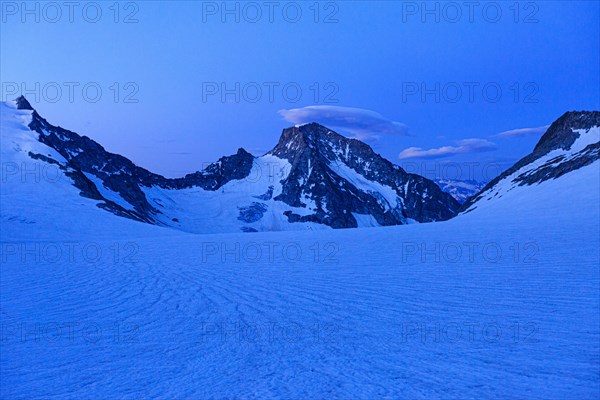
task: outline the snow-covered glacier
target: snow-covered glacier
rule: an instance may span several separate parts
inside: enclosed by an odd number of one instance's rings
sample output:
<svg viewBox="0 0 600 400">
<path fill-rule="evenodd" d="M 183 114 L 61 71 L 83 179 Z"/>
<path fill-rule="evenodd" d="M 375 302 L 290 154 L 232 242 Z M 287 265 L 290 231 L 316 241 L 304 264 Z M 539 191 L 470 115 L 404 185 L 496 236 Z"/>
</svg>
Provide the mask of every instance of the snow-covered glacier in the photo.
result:
<svg viewBox="0 0 600 400">
<path fill-rule="evenodd" d="M 597 398 L 600 388 L 600 163 L 597 158 L 557 176 L 523 185 L 513 184 L 514 176 L 494 182 L 463 213 L 448 221 L 368 229 L 314 230 L 197 235 L 124 218 L 96 207 L 98 200 L 81 196 L 60 156 L 39 141 L 27 126 L 31 112 L 11 108 L 3 114 L 2 127 L 0 327 L 0 398 L 118 398 L 328 398 L 533 398 Z M 574 138 L 575 145 L 560 151 L 564 159 L 537 163 L 564 162 L 590 145 L 587 141 L 594 132 L 588 129 Z M 155 196 L 155 201 L 166 202 L 167 198 Z"/>
</svg>

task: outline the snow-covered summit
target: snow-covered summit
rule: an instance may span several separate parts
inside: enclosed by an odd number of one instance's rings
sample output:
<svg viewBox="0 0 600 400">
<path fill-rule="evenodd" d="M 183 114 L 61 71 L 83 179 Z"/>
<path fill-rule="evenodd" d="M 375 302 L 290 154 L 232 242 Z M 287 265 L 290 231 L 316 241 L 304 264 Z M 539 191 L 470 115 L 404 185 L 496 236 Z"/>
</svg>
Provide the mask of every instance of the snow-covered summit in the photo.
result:
<svg viewBox="0 0 600 400">
<path fill-rule="evenodd" d="M 92 139 L 51 124 L 37 113 L 24 96 L 2 105 L 2 160 L 18 159 L 23 169 L 56 167 L 63 178 L 61 189 L 55 194 L 79 203 L 86 197 L 92 207 L 134 220 L 196 233 L 248 232 L 385 226 L 446 220 L 455 216 L 464 200 L 477 188 L 471 182 L 451 187 L 451 182 L 440 182 L 446 193 L 434 182 L 419 175 L 408 173 L 382 157 L 362 141 L 347 138 L 322 125 L 311 123 L 284 129 L 276 146 L 265 155 L 257 158 L 242 148 L 199 171 L 174 179 L 166 178 L 138 166 L 125 157 L 107 151 Z M 501 198 L 513 198 L 509 203 L 535 201 L 526 191 L 516 189 L 555 179 L 593 164 L 598 169 L 600 112 L 570 112 L 557 119 L 543 136 L 533 152 L 491 182 L 462 206 L 463 213 L 483 208 L 485 203 L 493 204 Z M 45 182 L 53 187 L 48 192 L 58 191 L 54 182 Z M 27 218 L 17 214 L 9 218 Z"/>
<path fill-rule="evenodd" d="M 241 148 L 233 155 L 222 158 L 200 171 L 175 179 L 169 179 L 140 167 L 121 155 L 110 153 L 92 139 L 51 124 L 36 112 L 23 96 L 13 102 L 13 112 L 30 111 L 31 119 L 21 127 L 32 132 L 37 140 L 54 151 L 54 156 L 43 152 L 30 152 L 29 157 L 49 164 L 60 165 L 81 196 L 99 201 L 98 206 L 117 215 L 152 224 L 166 226 L 197 233 L 336 228 L 394 225 L 450 219 L 460 207 L 452 197 L 443 192 L 432 182 L 418 175 L 409 174 L 373 152 L 369 146 L 357 140 L 346 138 L 321 125 L 313 123 L 285 129 L 274 149 L 262 157 L 255 157 Z"/>
<path fill-rule="evenodd" d="M 317 123 L 311 123 L 302 126 L 284 129 L 278 143 L 270 154 L 286 160 L 291 164 L 292 168 L 288 177 L 283 183 L 283 193 L 279 198 L 289 204 L 301 205 L 302 199 L 308 199 L 316 205 L 316 212 L 308 216 L 288 215 L 296 220 L 318 220 L 340 228 L 354 226 L 355 214 L 373 216 L 373 225 L 396 225 L 412 221 L 425 222 L 448 219 L 454 216 L 459 204 L 431 181 L 418 175 L 410 174 L 377 154 L 366 144 L 358 140 L 347 138 Z"/>
</svg>

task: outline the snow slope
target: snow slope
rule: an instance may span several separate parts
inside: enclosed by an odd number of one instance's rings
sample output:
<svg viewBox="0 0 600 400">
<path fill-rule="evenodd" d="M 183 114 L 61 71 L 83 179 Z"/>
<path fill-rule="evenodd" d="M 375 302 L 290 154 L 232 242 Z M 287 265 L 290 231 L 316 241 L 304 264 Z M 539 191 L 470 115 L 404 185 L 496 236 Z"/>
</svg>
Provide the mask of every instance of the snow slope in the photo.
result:
<svg viewBox="0 0 600 400">
<path fill-rule="evenodd" d="M 482 210 L 492 210 L 496 216 L 502 210 L 506 216 L 515 213 L 519 215 L 522 208 L 528 209 L 533 204 L 542 205 L 546 202 L 552 203 L 552 197 L 559 194 L 574 199 L 580 189 L 598 195 L 598 175 L 600 156 L 600 112 L 567 112 L 553 123 L 538 143 L 532 153 L 520 160 L 513 166 L 489 183 L 476 195 L 470 198 L 462 207 L 463 213 L 478 213 Z M 556 211 L 569 214 L 575 211 L 571 205 L 565 204 L 565 208 Z M 589 205 L 585 208 L 590 212 L 590 217 L 598 215 L 598 209 Z M 574 128 L 578 124 L 586 128 Z"/>
<path fill-rule="evenodd" d="M 81 237 L 77 249 L 93 243 L 103 250 L 101 259 L 77 250 L 73 258 L 46 255 L 37 261 L 23 253 L 37 244 L 67 248 L 59 234 L 53 242 L 26 241 L 16 243 L 16 253 L 3 242 L 1 297 L 3 337 L 0 359 L 2 398 L 183 398 L 369 398 L 380 397 L 429 398 L 596 398 L 598 393 L 599 353 L 598 219 L 586 214 L 599 204 L 597 197 L 582 194 L 579 214 L 552 213 L 566 205 L 565 199 L 557 199 L 551 209 L 481 227 L 474 214 L 441 223 L 363 230 L 194 236 L 189 234 L 140 239 L 124 230 L 112 240 Z M 454 245 L 462 249 L 462 257 L 434 250 Z M 472 258 L 465 243 L 478 243 Z M 503 253 L 497 262 L 493 251 L 498 247 Z M 115 258 L 115 247 L 122 253 Z"/>
<path fill-rule="evenodd" d="M 106 212 L 97 206 L 103 202 L 78 195 L 81 191 L 73 186 L 73 180 L 66 174 L 64 158 L 53 149 L 37 140 L 37 133 L 32 131 L 26 126 L 31 120 L 31 110 L 16 110 L 14 103 L 0 103 L 0 157 L 1 161 L 0 180 L 1 205 L 0 210 L 0 236 L 1 240 L 55 238 L 57 232 L 74 237 L 87 233 L 112 237 L 116 231 L 138 229 L 142 232 L 148 232 L 141 223 L 131 223 L 113 215 L 106 216 Z M 29 156 L 29 152 L 43 155 L 53 159 L 57 163 L 50 163 L 41 159 L 35 159 Z M 103 221 L 111 221 L 108 225 Z"/>
<path fill-rule="evenodd" d="M 400 398 L 597 399 L 600 391 L 600 253 L 600 169 L 599 161 L 536 185 L 519 186 L 495 202 L 445 222 L 365 229 L 196 235 L 122 219 L 95 206 L 98 201 L 82 197 L 67 180 L 32 179 L 3 172 L 0 202 L 2 215 L 0 257 L 0 398 L 20 399 L 256 398 Z M 24 131 L 21 143 L 1 158 L 30 171 L 37 162 L 26 156 L 28 146 L 40 146 Z"/>
<path fill-rule="evenodd" d="M 198 187 L 182 189 L 166 189 L 155 186 L 143 189 L 150 204 L 163 212 L 157 218 L 167 226 L 174 226 L 182 230 L 194 233 L 220 233 L 246 231 L 253 232 L 264 231 L 332 229 L 325 225 L 307 222 L 303 223 L 290 223 L 283 213 L 288 210 L 298 213 L 304 213 L 314 211 L 310 206 L 305 209 L 294 207 L 273 199 L 281 193 L 282 189 L 281 181 L 287 177 L 290 167 L 287 161 L 271 155 L 265 155 L 254 160 L 252 170 L 247 178 L 239 180 L 232 180 L 216 191 L 205 190 Z M 177 221 L 171 221 L 171 216 L 177 216 Z"/>
</svg>

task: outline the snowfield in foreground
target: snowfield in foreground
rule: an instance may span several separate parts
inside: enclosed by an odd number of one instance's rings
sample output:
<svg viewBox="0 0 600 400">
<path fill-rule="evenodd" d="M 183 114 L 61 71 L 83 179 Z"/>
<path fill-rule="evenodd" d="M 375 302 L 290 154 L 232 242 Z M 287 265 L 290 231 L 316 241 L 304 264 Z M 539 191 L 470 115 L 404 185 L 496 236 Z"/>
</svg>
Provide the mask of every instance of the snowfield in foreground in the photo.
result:
<svg viewBox="0 0 600 400">
<path fill-rule="evenodd" d="M 65 215 L 65 223 L 43 241 L 11 239 L 35 233 L 33 226 L 17 221 L 2 224 L 2 262 L 1 297 L 2 351 L 0 357 L 2 398 L 233 398 L 356 398 L 393 397 L 416 398 L 597 398 L 599 390 L 599 207 L 598 180 L 598 162 L 571 173 L 570 179 L 553 180 L 522 190 L 518 215 L 509 215 L 502 207 L 471 212 L 446 222 L 374 229 L 215 235 L 191 235 L 130 221 L 103 212 L 100 232 Z M 112 239 L 104 234 L 112 229 L 120 235 Z"/>
</svg>

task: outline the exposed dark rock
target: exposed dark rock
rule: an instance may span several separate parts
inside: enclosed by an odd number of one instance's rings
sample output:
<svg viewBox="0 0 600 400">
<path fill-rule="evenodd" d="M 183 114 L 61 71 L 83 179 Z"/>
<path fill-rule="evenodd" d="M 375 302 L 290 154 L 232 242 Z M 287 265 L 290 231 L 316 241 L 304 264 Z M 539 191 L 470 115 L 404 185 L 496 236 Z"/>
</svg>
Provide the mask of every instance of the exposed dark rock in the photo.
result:
<svg viewBox="0 0 600 400">
<path fill-rule="evenodd" d="M 279 157 L 288 160 L 292 166 L 289 175 L 283 183 L 283 192 L 275 198 L 295 207 L 306 207 L 306 201 L 310 200 L 316 204 L 316 214 L 300 216 L 291 212 L 287 215 L 290 222 L 314 222 L 321 223 L 337 228 L 356 227 L 357 223 L 352 213 L 372 215 L 380 225 L 396 225 L 405 223 L 407 218 L 422 222 L 448 219 L 454 216 L 460 205 L 449 195 L 445 193 L 433 182 L 419 175 L 410 174 L 377 154 L 365 143 L 342 136 L 325 127 L 315 123 L 284 129 L 277 146 L 269 153 Z M 388 191 L 401 199 L 399 205 L 391 204 L 374 188 L 378 185 L 388 187 Z M 351 181 L 353 176 L 360 176 L 369 181 L 375 183 L 373 190 L 364 190 Z"/>
<path fill-rule="evenodd" d="M 246 178 L 250 174 L 255 157 L 240 147 L 235 155 L 220 158 L 216 163 L 211 164 L 202 171 L 189 174 L 182 178 L 167 180 L 160 186 L 168 188 L 182 189 L 183 188 L 197 186 L 207 190 L 216 190 L 232 180 L 238 180 Z"/>
<path fill-rule="evenodd" d="M 530 185 L 557 178 L 567 173 L 592 163 L 600 158 L 599 143 L 591 144 L 581 151 L 572 155 L 567 159 L 563 155 L 541 164 L 539 159 L 554 150 L 570 150 L 574 142 L 580 135 L 573 130 L 589 129 L 595 126 L 600 126 L 600 111 L 571 111 L 564 114 L 552 124 L 540 139 L 532 152 L 520 160 L 507 170 L 491 181 L 476 195 L 472 197 L 461 207 L 460 212 L 464 212 L 473 207 L 475 203 L 485 197 L 486 193 L 492 189 L 498 184 L 526 166 L 532 165 L 531 171 L 513 178 L 513 183 L 520 186 L 525 185 Z"/>
<path fill-rule="evenodd" d="M 273 186 L 269 186 L 269 188 L 267 192 L 265 194 L 257 196 L 254 196 L 255 198 L 266 201 L 272 199 L 274 188 Z"/>
<path fill-rule="evenodd" d="M 50 124 L 34 110 L 32 114 L 32 120 L 28 127 L 39 134 L 39 141 L 53 148 L 67 160 L 67 169 L 75 171 L 68 173 L 83 196 L 105 201 L 107 203 L 103 207 L 117 214 L 152 223 L 157 223 L 155 216 L 161 212 L 149 204 L 141 187 L 158 186 L 164 188 L 179 189 L 196 186 L 208 190 L 216 190 L 231 180 L 244 178 L 249 174 L 254 158 L 251 154 L 240 148 L 236 154 L 228 157 L 223 157 L 215 163 L 210 165 L 203 171 L 187 175 L 183 178 L 169 179 L 137 166 L 128 159 L 120 155 L 108 152 L 99 144 L 86 136 L 81 136 L 74 132 Z M 133 206 L 134 211 L 127 211 L 113 202 L 102 197 L 90 180 L 86 178 L 84 173 L 92 174 L 100 179 L 107 188 L 117 193 L 126 201 Z M 17 108 L 32 110 L 31 105 L 23 96 L 17 100 Z"/>
<path fill-rule="evenodd" d="M 337 228 L 357 227 L 357 222 L 352 213 L 370 215 L 381 225 L 396 225 L 406 223 L 409 219 L 424 222 L 449 219 L 455 215 L 460 205 L 451 196 L 443 192 L 434 182 L 415 174 L 410 174 L 378 155 L 365 143 L 344 137 L 319 124 L 313 123 L 284 130 L 278 143 L 270 154 L 289 161 L 291 168 L 282 182 L 283 192 L 273 199 L 274 187 L 270 186 L 266 193 L 254 197 L 265 202 L 280 201 L 290 206 L 305 209 L 301 214 L 290 211 L 285 213 L 289 222 L 313 222 Z M 248 179 L 256 158 L 241 148 L 234 155 L 223 157 L 203 170 L 175 179 L 169 179 L 137 166 L 127 158 L 107 151 L 98 143 L 87 137 L 50 124 L 33 109 L 30 128 L 39 134 L 39 141 L 55 149 L 67 161 L 63 167 L 83 196 L 103 201 L 100 206 L 116 214 L 149 223 L 162 224 L 180 221 L 172 215 L 160 215 L 168 211 L 159 200 L 146 198 L 146 188 L 181 189 L 197 187 L 210 191 L 216 191 L 232 180 Z M 240 220 L 250 223 L 260 220 L 269 207 L 265 204 L 256 202 L 240 209 Z M 116 193 L 132 207 L 128 210 L 104 197 L 89 177 L 100 180 L 105 188 Z M 23 97 L 17 99 L 17 108 L 32 110 L 28 101 Z"/>
<path fill-rule="evenodd" d="M 33 110 L 32 106 L 24 96 L 20 96 L 15 100 L 17 105 L 17 108 L 23 110 Z"/>
<path fill-rule="evenodd" d="M 551 125 L 538 142 L 534 149 L 533 153 L 539 157 L 546 154 L 551 150 L 560 149 L 569 150 L 579 135 L 572 130 L 587 129 L 591 127 L 600 125 L 600 112 L 596 111 L 589 112 L 585 111 L 571 111 L 564 114 L 551 124 Z"/>
<path fill-rule="evenodd" d="M 262 218 L 264 213 L 267 211 L 268 207 L 263 203 L 253 202 L 250 206 L 244 207 L 237 207 L 240 211 L 238 219 L 244 222 L 248 223 L 252 223 L 258 221 Z"/>
<path fill-rule="evenodd" d="M 564 157 L 557 157 L 538 167 L 534 172 L 516 177 L 513 181 L 521 185 L 530 185 L 550 179 L 555 179 L 562 176 L 567 173 L 578 169 L 592 163 L 600 158 L 600 142 L 588 145 L 585 149 L 577 153 L 572 157 L 568 158 Z"/>
</svg>

